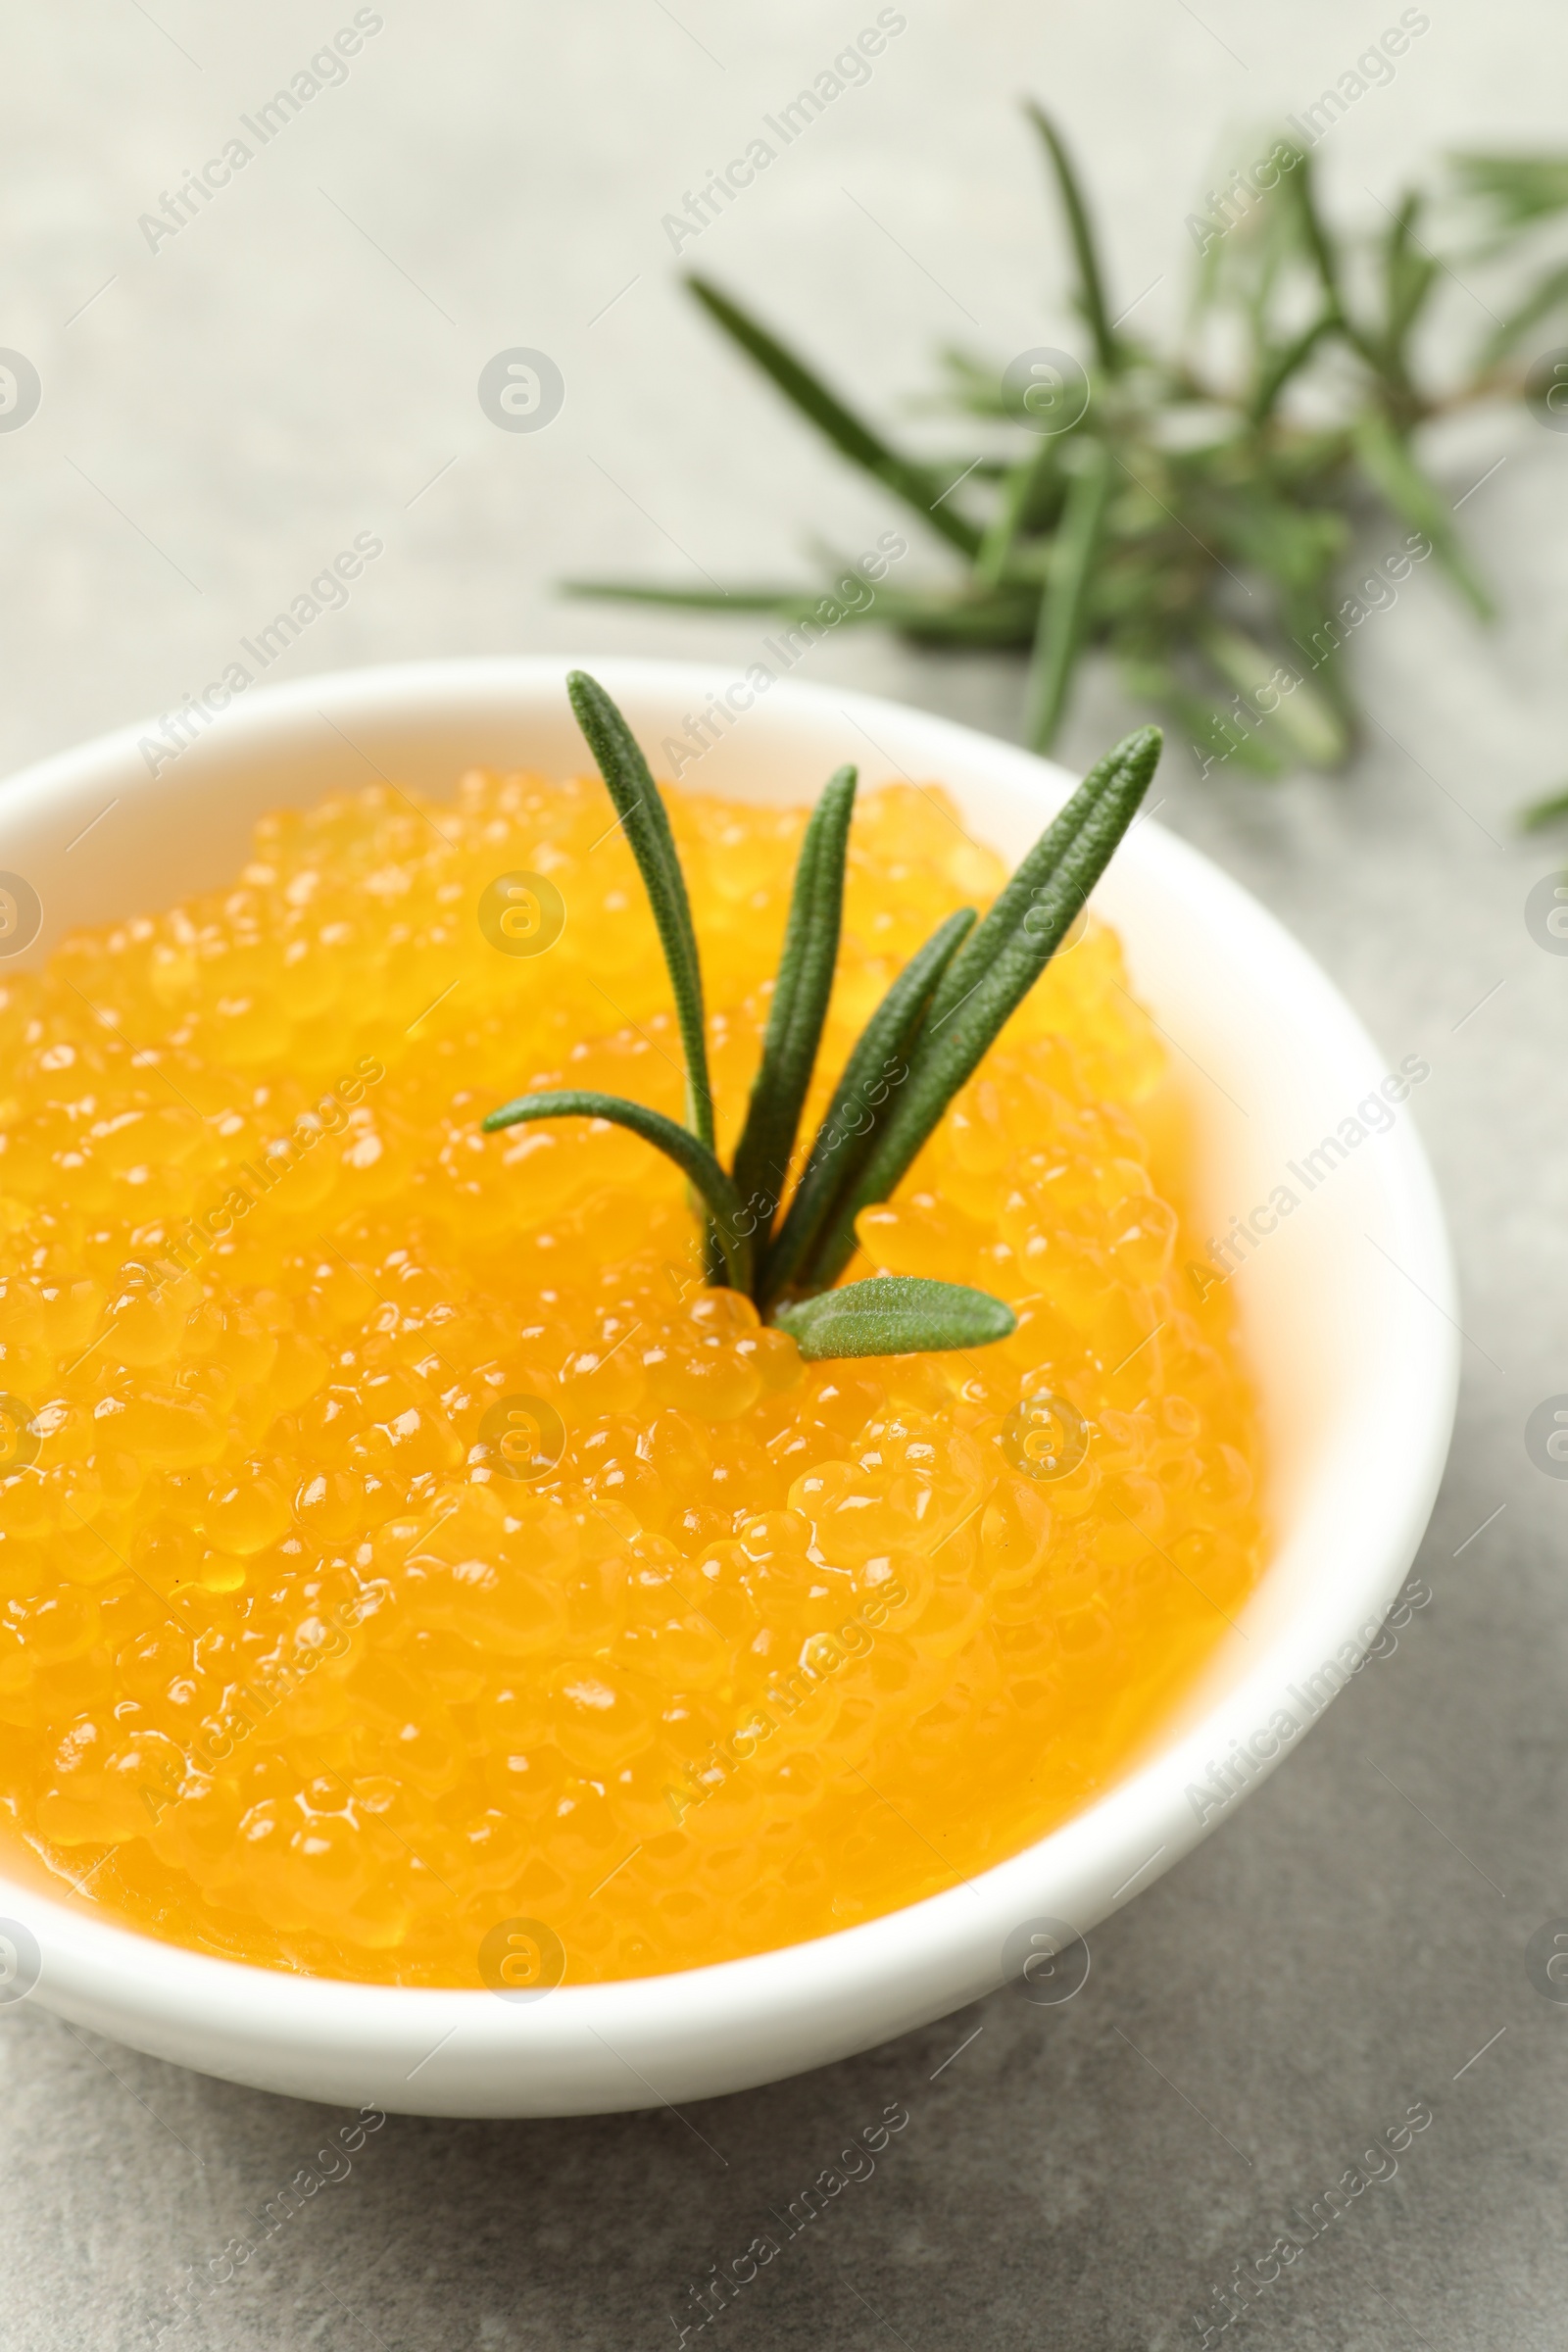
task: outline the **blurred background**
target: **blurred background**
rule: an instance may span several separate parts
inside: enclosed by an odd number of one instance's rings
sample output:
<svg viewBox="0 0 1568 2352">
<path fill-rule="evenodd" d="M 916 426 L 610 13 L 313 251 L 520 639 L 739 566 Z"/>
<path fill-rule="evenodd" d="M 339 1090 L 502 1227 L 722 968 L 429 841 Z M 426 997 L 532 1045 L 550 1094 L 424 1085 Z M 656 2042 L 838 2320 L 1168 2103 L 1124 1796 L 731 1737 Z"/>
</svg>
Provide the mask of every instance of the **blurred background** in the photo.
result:
<svg viewBox="0 0 1568 2352">
<path fill-rule="evenodd" d="M 1456 1448 L 1418 1573 L 1429 1595 L 1398 1640 L 1221 1836 L 1093 1936 L 1093 1982 L 1060 2010 L 1006 1993 L 859 2061 L 695 2112 L 540 2127 L 390 2121 L 354 2167 L 178 2332 L 190 2346 L 655 2347 L 699 2320 L 688 2293 L 893 2100 L 911 2118 L 878 2168 L 717 2327 L 751 2345 L 1160 2347 L 1217 2342 L 1224 2327 L 1299 2348 L 1559 2344 L 1568 2016 L 1538 1956 L 1568 1896 L 1563 1845 L 1564 1487 L 1524 1427 L 1567 1383 L 1561 956 L 1524 906 L 1565 849 L 1514 826 L 1519 804 L 1568 776 L 1568 440 L 1520 404 L 1479 409 L 1422 443 L 1500 606 L 1484 633 L 1429 564 L 1348 650 L 1365 731 L 1347 770 L 1261 783 L 1169 753 L 1161 815 L 1257 892 L 1328 966 L 1387 1054 L 1431 1060 L 1416 1108 L 1448 1206 L 1465 1291 L 1466 1383 Z M 1040 343 L 1080 348 L 1056 206 L 1019 97 L 1051 109 L 1095 194 L 1115 301 L 1156 341 L 1176 328 L 1195 258 L 1186 216 L 1402 16 L 1344 0 L 1128 0 L 1094 11 L 1009 0 L 904 0 L 873 63 L 694 239 L 665 222 L 880 14 L 870 0 L 808 0 L 766 17 L 722 0 L 600 0 L 590 12 L 387 0 L 218 13 L 189 0 L 85 0 L 69 14 L 8 7 L 0 203 L 0 344 L 37 374 L 15 368 L 0 418 L 0 764 L 5 770 L 187 698 L 285 611 L 298 619 L 268 679 L 425 655 L 650 652 L 741 668 L 770 622 L 563 602 L 564 575 L 814 579 L 813 543 L 857 556 L 892 524 L 909 532 L 908 573 L 942 571 L 942 549 L 791 416 L 679 288 L 696 266 L 765 316 L 889 425 L 949 339 L 1005 362 Z M 39 2348 L 154 2343 L 180 2287 L 313 2153 L 325 2112 L 215 2084 L 81 2035 L 27 2004 L 2 2015 L 0 2343 Z M 1326 210 L 1364 220 L 1455 147 L 1549 149 L 1559 140 L 1568 24 L 1540 0 L 1434 5 L 1392 72 L 1347 105 L 1313 154 Z M 911 650 L 880 632 L 838 629 L 797 667 L 1019 735 L 1021 662 Z M 1270 2244 L 1417 2103 L 1433 2118 L 1385 2180 L 1264 2286 Z M 560 372 L 560 411 L 538 429 L 512 430 L 486 365 L 523 348 Z M 1079 765 L 1141 713 L 1092 662 L 1057 751 Z M 1487 302 L 1455 278 L 1433 332 L 1468 350 L 1487 326 Z M 310 582 L 367 536 L 381 545 L 341 602 L 311 598 Z M 947 451 L 964 434 L 913 417 L 914 446 Z"/>
</svg>

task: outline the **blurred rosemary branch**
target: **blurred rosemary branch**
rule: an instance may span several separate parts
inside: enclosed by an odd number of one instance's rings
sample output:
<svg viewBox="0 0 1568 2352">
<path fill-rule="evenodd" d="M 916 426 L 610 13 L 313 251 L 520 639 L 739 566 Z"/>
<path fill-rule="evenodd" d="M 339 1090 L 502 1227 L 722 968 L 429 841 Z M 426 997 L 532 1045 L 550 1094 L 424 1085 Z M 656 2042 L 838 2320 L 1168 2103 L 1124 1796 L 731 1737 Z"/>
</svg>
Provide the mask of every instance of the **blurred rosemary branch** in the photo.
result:
<svg viewBox="0 0 1568 2352">
<path fill-rule="evenodd" d="M 1059 133 L 1038 107 L 1029 108 L 1064 216 L 1086 354 L 1028 352 L 1005 370 L 966 351 L 944 350 L 942 391 L 922 404 L 985 420 L 979 454 L 943 462 L 902 453 L 735 299 L 697 275 L 687 281 L 713 319 L 840 453 L 914 512 L 950 551 L 950 572 L 917 586 L 882 581 L 865 601 L 835 602 L 834 620 L 875 619 L 920 645 L 1027 651 L 1025 736 L 1041 752 L 1055 742 L 1084 653 L 1108 651 L 1131 696 L 1158 707 L 1184 731 L 1204 770 L 1228 760 L 1266 777 L 1298 762 L 1331 768 L 1348 755 L 1354 723 L 1342 651 L 1365 611 L 1340 587 L 1355 515 L 1373 504 L 1392 514 L 1420 560 L 1433 555 L 1480 620 L 1494 610 L 1446 500 L 1417 454 L 1421 427 L 1477 402 L 1518 395 L 1526 381 L 1520 347 L 1568 304 L 1568 261 L 1542 249 L 1568 204 L 1568 157 L 1467 154 L 1450 157 L 1437 189 L 1411 187 L 1370 231 L 1342 231 L 1323 217 L 1310 154 L 1287 137 L 1185 222 L 1197 253 L 1187 322 L 1168 350 L 1142 339 L 1109 290 L 1088 200 Z M 696 609 L 762 611 L 820 626 L 824 592 L 773 584 L 696 590 L 613 580 L 567 582 L 571 594 Z M 1440 293 L 1484 274 L 1495 323 L 1456 377 L 1436 378 L 1422 336 Z"/>
</svg>

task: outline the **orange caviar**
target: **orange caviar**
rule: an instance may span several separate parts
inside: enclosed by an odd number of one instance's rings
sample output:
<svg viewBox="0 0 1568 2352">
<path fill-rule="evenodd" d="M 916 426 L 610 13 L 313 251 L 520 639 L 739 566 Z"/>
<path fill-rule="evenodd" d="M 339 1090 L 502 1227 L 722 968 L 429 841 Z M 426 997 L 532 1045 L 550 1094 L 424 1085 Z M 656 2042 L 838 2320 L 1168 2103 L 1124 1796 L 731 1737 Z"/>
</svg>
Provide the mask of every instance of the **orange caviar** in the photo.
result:
<svg viewBox="0 0 1568 2352">
<path fill-rule="evenodd" d="M 603 1087 L 680 1115 L 679 1056 L 652 917 L 599 784 L 471 773 L 450 806 L 380 788 L 264 820 L 234 887 L 67 943 L 0 992 L 0 1795 L 12 1823 L 8 1865 L 165 1938 L 283 1968 L 389 1983 L 477 1984 L 520 1919 L 572 1982 L 663 1971 L 785 1944 L 886 1912 L 1018 1850 L 1126 1770 L 1210 1652 L 1261 1565 L 1255 1413 L 1221 1290 L 1202 1298 L 1181 1271 L 1179 1124 L 1155 1031 L 1129 994 L 1116 936 L 1098 922 L 1052 965 L 890 1203 L 863 1215 L 856 1266 L 975 1282 L 1016 1305 L 1016 1336 L 983 1352 L 809 1366 L 736 1295 L 701 1288 L 681 1180 L 660 1153 L 600 1121 L 478 1133 L 483 1113 L 526 1086 Z M 721 1151 L 731 1150 L 757 1058 L 804 813 L 671 795 L 705 961 Z M 896 786 L 862 798 L 852 838 L 843 954 L 808 1133 L 860 1025 L 902 962 L 953 907 L 987 901 L 1004 875 L 935 792 Z"/>
</svg>

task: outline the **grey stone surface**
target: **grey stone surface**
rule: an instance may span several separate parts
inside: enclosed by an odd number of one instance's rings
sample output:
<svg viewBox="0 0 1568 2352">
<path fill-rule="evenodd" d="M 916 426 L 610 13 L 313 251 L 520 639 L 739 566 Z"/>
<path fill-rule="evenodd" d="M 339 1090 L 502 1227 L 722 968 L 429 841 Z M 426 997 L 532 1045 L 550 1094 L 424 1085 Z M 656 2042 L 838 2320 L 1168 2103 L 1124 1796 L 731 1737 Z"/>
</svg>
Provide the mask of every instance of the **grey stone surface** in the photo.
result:
<svg viewBox="0 0 1568 2352">
<path fill-rule="evenodd" d="M 1202 1849 L 1097 1934 L 1091 1984 L 1065 2009 L 1004 1995 L 848 2065 L 690 2112 L 519 2127 L 395 2120 L 173 2338 L 196 2351 L 318 2343 L 416 2352 L 668 2345 L 690 2282 L 733 2255 L 891 2100 L 910 2117 L 875 2170 L 763 2272 L 718 2328 L 744 2345 L 1161 2347 L 1202 2340 L 1193 2317 L 1417 2100 L 1432 2126 L 1256 2302 L 1236 2332 L 1300 2350 L 1561 2344 L 1568 2013 L 1532 1988 L 1524 1945 L 1568 1900 L 1563 1843 L 1566 1486 L 1539 1475 L 1522 1447 L 1529 1409 L 1568 1384 L 1563 961 L 1526 935 L 1523 900 L 1559 853 L 1510 833 L 1510 808 L 1567 768 L 1568 439 L 1500 415 L 1457 432 L 1442 464 L 1463 515 L 1505 602 L 1486 641 L 1425 574 L 1361 633 L 1354 659 L 1374 723 L 1349 773 L 1262 791 L 1170 766 L 1165 817 L 1261 895 L 1326 963 L 1387 1048 L 1432 1060 L 1416 1105 L 1448 1205 L 1465 1288 L 1465 1385 L 1456 1444 L 1421 1563 L 1435 1598 L 1277 1776 Z M 360 529 L 384 537 L 385 558 L 275 665 L 275 676 L 425 653 L 575 647 L 699 654 L 724 675 L 755 640 L 749 626 L 570 609 L 551 593 L 562 572 L 626 566 L 691 579 L 796 564 L 810 530 L 856 553 L 890 517 L 724 356 L 679 296 L 662 216 L 877 14 L 871 0 L 810 0 L 765 18 L 721 0 L 599 0 L 591 11 L 378 0 L 384 26 L 198 218 L 151 251 L 137 220 L 354 16 L 351 0 L 220 14 L 187 0 L 89 0 L 74 13 L 8 7 L 0 204 L 0 338 L 38 366 L 44 405 L 0 450 L 0 762 L 9 766 L 172 701 L 209 678 Z M 1094 11 L 1011 0 L 914 0 L 878 66 L 682 256 L 749 291 L 889 412 L 937 336 L 962 335 L 1001 358 L 1067 328 L 1058 251 L 1013 94 L 1038 91 L 1067 122 L 1102 194 L 1122 299 L 1174 318 L 1190 200 L 1237 138 L 1312 100 L 1397 13 L 1330 0 L 1129 0 Z M 188 2266 L 206 2267 L 342 2118 L 208 2082 L 80 2034 L 27 2003 L 0 2017 L 0 2343 L 29 2352 L 152 2344 Z M 1323 145 L 1332 201 L 1366 209 L 1447 143 L 1557 138 L 1568 25 L 1544 0 L 1432 4 L 1430 27 Z M 919 660 L 869 636 L 824 644 L 801 673 L 860 683 L 1011 733 L 1019 684 L 1009 665 Z M 513 345 L 543 347 L 564 371 L 565 408 L 543 433 L 498 432 L 474 392 L 484 362 Z M 1067 755 L 1096 751 L 1121 708 L 1102 679 L 1081 697 Z M 1454 331 L 1486 324 L 1456 285 Z"/>
</svg>

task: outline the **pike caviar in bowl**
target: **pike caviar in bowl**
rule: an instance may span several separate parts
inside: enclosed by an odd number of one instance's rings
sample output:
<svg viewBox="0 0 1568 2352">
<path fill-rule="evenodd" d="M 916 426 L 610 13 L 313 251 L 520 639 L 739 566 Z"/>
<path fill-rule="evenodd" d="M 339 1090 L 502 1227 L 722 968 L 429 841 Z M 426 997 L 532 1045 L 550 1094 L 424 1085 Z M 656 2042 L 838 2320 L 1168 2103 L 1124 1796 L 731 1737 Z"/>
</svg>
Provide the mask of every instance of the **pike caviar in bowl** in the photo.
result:
<svg viewBox="0 0 1568 2352">
<path fill-rule="evenodd" d="M 1388 1348 L 1424 1363 L 1425 1451 L 1350 1575 L 1279 1576 L 1312 1519 L 1312 1465 L 1281 1431 L 1272 1354 L 1210 1252 L 1213 1144 L 1137 965 L 1099 909 L 1028 996 L 889 1201 L 862 1210 L 851 1271 L 975 1285 L 1013 1309 L 1011 1336 L 975 1349 L 814 1362 L 737 1291 L 710 1287 L 682 1177 L 637 1136 L 598 1119 L 481 1132 L 481 1118 L 520 1087 L 603 1090 L 681 1117 L 680 1044 L 654 926 L 624 834 L 568 725 L 558 664 L 447 665 L 255 699 L 153 783 L 123 738 L 12 788 L 8 889 L 53 929 L 4 975 L 8 1090 L 0 1114 L 0 1345 L 15 1461 L 0 1493 L 0 1773 L 16 1984 L 133 2041 L 254 2082 L 455 2112 L 552 2112 L 730 2087 L 876 2039 L 1000 1980 L 1011 1932 L 1046 1914 L 1082 1927 L 1208 1824 L 1189 1794 L 1229 1706 L 1248 1738 L 1280 1638 L 1388 1597 L 1424 1514 L 1445 1393 L 1390 1294 Z M 877 745 L 853 825 L 840 956 L 806 1133 L 877 1000 L 944 916 L 990 900 L 1051 808 L 1040 764 L 909 713 L 853 704 Z M 845 749 L 845 705 L 785 690 L 667 796 L 704 964 L 717 1149 L 727 1161 L 757 1069 L 808 800 Z M 1442 1295 L 1443 1257 L 1414 1143 L 1398 1133 L 1371 1211 L 1407 1225 Z M 137 837 L 76 877 L 63 859 L 103 783 L 126 784 Z M 689 677 L 606 667 L 656 762 Z M 1353 1087 L 1360 1037 L 1313 973 L 1342 1030 L 1312 1052 Z M 1276 1288 L 1308 1302 L 1316 1271 L 1285 1238 Z M 1195 860 L 1160 844 L 1165 888 L 1193 890 Z M 863 1106 L 873 1120 L 904 1080 L 892 1056 Z"/>
</svg>

